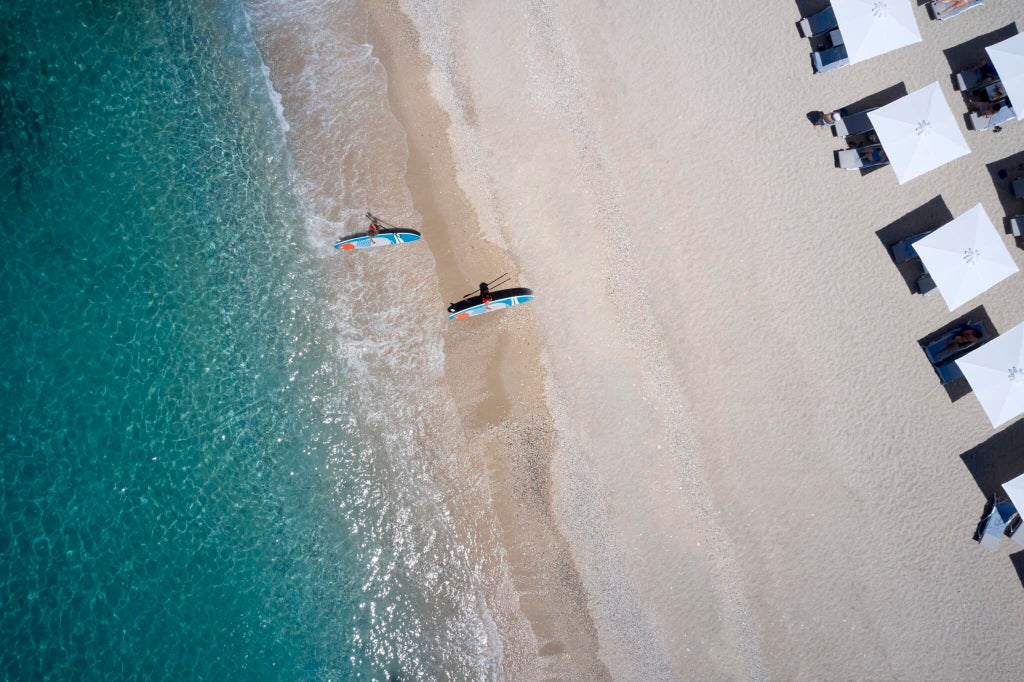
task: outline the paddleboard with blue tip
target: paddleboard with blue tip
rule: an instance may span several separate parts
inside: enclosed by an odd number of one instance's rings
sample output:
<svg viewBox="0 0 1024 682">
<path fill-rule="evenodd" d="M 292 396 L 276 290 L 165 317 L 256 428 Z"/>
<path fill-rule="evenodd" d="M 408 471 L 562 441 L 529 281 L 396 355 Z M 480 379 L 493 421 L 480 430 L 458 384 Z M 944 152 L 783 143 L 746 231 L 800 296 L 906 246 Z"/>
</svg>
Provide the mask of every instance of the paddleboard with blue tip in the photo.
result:
<svg viewBox="0 0 1024 682">
<path fill-rule="evenodd" d="M 448 309 L 450 320 L 466 318 L 500 310 L 532 301 L 535 297 L 530 289 L 522 288 L 510 289 L 492 292 L 492 299 L 486 306 L 479 295 L 471 297 L 452 305 Z"/>
<path fill-rule="evenodd" d="M 339 240 L 334 245 L 335 249 L 347 251 L 400 244 L 418 241 L 421 237 L 420 233 L 413 230 L 393 230 L 389 231 L 381 231 L 371 238 L 367 235 L 361 235 Z"/>
</svg>

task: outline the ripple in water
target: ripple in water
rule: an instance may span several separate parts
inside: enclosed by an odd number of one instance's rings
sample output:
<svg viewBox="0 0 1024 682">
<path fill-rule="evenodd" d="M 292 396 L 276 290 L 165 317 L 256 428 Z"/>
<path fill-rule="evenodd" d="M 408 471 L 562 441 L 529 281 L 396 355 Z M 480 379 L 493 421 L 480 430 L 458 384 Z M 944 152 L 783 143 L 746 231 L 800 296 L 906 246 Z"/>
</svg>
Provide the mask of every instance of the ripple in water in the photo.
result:
<svg viewBox="0 0 1024 682">
<path fill-rule="evenodd" d="M 318 262 L 304 236 L 302 209 L 294 197 L 277 117 L 240 7 L 232 3 L 82 2 L 52 5 L 18 0 L 0 5 L 5 41 L 0 53 L 2 124 L 0 202 L 5 250 L 0 277 L 2 479 L 0 506 L 2 670 L 5 677 L 123 679 L 462 679 L 488 675 L 480 618 L 460 601 L 474 589 L 438 510 L 389 451 L 395 435 L 375 434 L 355 408 L 337 350 Z"/>
</svg>

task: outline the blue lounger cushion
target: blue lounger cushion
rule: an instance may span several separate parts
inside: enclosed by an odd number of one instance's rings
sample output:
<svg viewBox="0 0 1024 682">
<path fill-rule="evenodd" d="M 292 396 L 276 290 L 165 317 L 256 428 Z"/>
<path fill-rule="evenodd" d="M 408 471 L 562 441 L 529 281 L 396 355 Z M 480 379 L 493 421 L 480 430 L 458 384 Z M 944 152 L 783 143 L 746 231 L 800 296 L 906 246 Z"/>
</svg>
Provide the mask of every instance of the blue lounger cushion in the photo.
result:
<svg viewBox="0 0 1024 682">
<path fill-rule="evenodd" d="M 990 61 L 987 61 L 977 68 L 972 69 L 959 72 L 954 76 L 957 83 L 958 90 L 963 91 L 971 90 L 984 84 L 986 85 L 999 80 L 998 75 Z"/>
<path fill-rule="evenodd" d="M 1021 176 L 1014 179 L 1011 183 L 1011 189 L 1014 197 L 1019 198 L 1024 198 L 1024 176 Z"/>
<path fill-rule="evenodd" d="M 919 294 L 926 295 L 936 289 L 936 285 L 930 273 L 926 272 L 920 276 L 916 282 L 917 289 Z"/>
<path fill-rule="evenodd" d="M 798 24 L 803 38 L 809 38 L 836 29 L 838 25 L 833 8 L 830 6 L 809 17 L 802 18 Z"/>
<path fill-rule="evenodd" d="M 918 255 L 913 247 L 914 243 L 932 233 L 932 229 L 909 237 L 897 243 L 891 247 L 891 252 L 896 262 L 901 263 L 913 260 L 918 259 Z"/>
<path fill-rule="evenodd" d="M 828 49 L 812 53 L 812 61 L 815 73 L 822 73 L 836 69 L 849 64 L 848 54 L 845 45 L 839 45 Z"/>
<path fill-rule="evenodd" d="M 956 363 L 954 358 L 938 365 L 934 366 L 935 371 L 939 377 L 942 384 L 947 385 L 961 379 L 964 375 Z"/>
<path fill-rule="evenodd" d="M 870 108 L 853 114 L 843 115 L 837 120 L 834 127 L 837 136 L 843 137 L 865 133 L 874 129 L 874 125 L 868 116 L 869 112 L 874 111 L 875 108 Z"/>
</svg>

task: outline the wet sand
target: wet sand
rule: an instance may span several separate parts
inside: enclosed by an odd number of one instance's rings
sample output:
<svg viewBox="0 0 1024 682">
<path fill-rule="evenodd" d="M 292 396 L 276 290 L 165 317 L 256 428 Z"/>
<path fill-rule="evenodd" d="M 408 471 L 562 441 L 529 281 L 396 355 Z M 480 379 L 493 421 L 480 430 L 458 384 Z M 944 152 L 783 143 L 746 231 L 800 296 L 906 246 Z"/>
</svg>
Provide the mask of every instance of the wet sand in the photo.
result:
<svg viewBox="0 0 1024 682">
<path fill-rule="evenodd" d="M 599 656 L 594 628 L 587 609 L 585 594 L 566 543 L 558 531 L 552 508 L 550 470 L 555 443 L 554 427 L 544 401 L 544 374 L 540 358 L 541 346 L 537 320 L 526 307 L 451 324 L 444 336 L 445 380 L 461 418 L 462 439 L 476 443 L 492 488 L 491 506 L 499 525 L 501 542 L 517 595 L 518 605 L 529 624 L 531 637 L 526 640 L 498 624 L 503 640 L 505 673 L 511 678 L 607 679 L 609 675 Z M 427 81 L 430 63 L 418 49 L 417 34 L 408 19 L 392 5 L 372 7 L 370 41 L 388 73 L 388 95 L 392 111 L 405 130 L 409 149 L 407 181 L 415 210 L 422 218 L 444 299 L 455 302 L 478 282 L 508 272 L 515 283 L 520 277 L 515 260 L 507 251 L 482 238 L 474 209 L 459 186 L 446 131 L 449 118 L 431 96 Z"/>
</svg>

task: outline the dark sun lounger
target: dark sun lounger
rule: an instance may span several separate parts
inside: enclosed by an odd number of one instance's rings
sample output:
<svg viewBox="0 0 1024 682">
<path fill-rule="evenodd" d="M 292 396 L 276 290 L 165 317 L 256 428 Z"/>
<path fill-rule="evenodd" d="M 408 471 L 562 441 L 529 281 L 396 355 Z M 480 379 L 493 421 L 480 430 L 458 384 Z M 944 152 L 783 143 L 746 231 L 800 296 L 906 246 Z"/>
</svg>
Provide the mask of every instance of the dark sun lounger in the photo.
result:
<svg viewBox="0 0 1024 682">
<path fill-rule="evenodd" d="M 918 255 L 913 247 L 915 243 L 933 232 L 933 230 L 929 230 L 909 237 L 897 243 L 891 247 L 891 252 L 896 263 L 903 263 L 912 260 L 918 259 Z"/>
<path fill-rule="evenodd" d="M 838 28 L 838 23 L 833 8 L 829 6 L 809 17 L 802 18 L 798 24 L 802 37 L 809 38 Z"/>
</svg>

